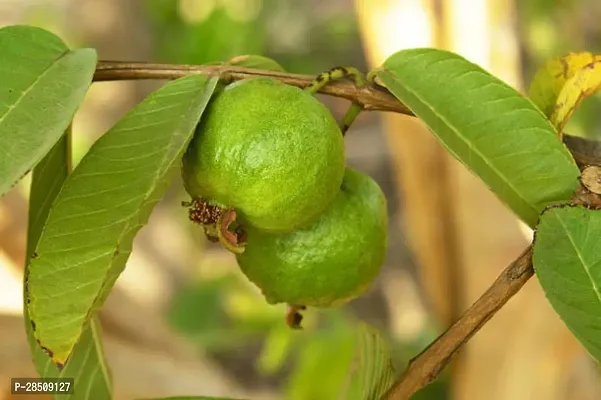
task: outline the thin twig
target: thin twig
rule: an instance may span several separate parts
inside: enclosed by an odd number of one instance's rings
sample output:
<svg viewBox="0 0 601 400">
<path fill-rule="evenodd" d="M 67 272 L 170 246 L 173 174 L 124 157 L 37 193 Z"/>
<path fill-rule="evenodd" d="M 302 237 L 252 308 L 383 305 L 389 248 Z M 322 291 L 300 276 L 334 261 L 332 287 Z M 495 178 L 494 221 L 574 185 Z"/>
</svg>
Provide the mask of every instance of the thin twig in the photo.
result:
<svg viewBox="0 0 601 400">
<path fill-rule="evenodd" d="M 417 391 L 434 381 L 451 359 L 467 342 L 534 274 L 531 258 L 533 248 L 529 246 L 515 261 L 506 268 L 490 287 L 452 326 L 410 362 L 406 370 L 385 397 L 389 400 L 407 400 Z M 316 76 L 294 74 L 222 65 L 180 65 L 109 61 L 99 61 L 93 81 L 141 80 L 146 79 L 174 79 L 193 74 L 199 74 L 209 76 L 218 76 L 224 80 L 238 80 L 255 77 L 271 77 L 293 86 L 305 88 L 313 82 Z M 362 106 L 365 110 L 394 112 L 411 116 L 415 115 L 384 88 L 371 84 L 359 88 L 351 80 L 338 80 L 330 83 L 318 92 L 350 100 Z M 589 146 L 581 143 L 583 139 L 578 139 L 581 146 L 572 153 L 579 164 L 590 164 L 591 158 L 599 159 L 598 155 L 585 151 Z M 564 142 L 570 149 L 574 147 L 570 136 L 564 134 Z M 590 141 L 590 146 L 596 142 Z"/>
<path fill-rule="evenodd" d="M 405 400 L 420 389 L 434 381 L 451 359 L 472 336 L 514 295 L 518 292 L 527 281 L 533 276 L 534 272 L 531 260 L 532 249 L 530 245 L 517 259 L 506 268 L 490 287 L 453 325 L 422 352 L 411 361 L 402 376 L 393 386 L 385 397 L 389 400 Z"/>
<path fill-rule="evenodd" d="M 137 62 L 99 61 L 94 78 L 96 82 L 107 81 L 155 79 L 174 79 L 193 74 L 199 74 L 207 76 L 219 76 L 226 80 L 240 80 L 255 77 L 269 77 L 277 79 L 289 85 L 304 88 L 310 85 L 316 76 L 285 73 L 273 71 L 223 65 L 194 65 L 158 64 Z M 394 112 L 409 115 L 414 115 L 407 107 L 402 104 L 384 88 L 369 84 L 362 87 L 357 87 L 352 80 L 336 80 L 323 87 L 319 92 L 325 94 L 343 98 L 353 101 L 363 106 L 365 110 Z"/>
<path fill-rule="evenodd" d="M 219 76 L 226 80 L 240 80 L 255 77 L 269 77 L 280 80 L 284 83 L 301 88 L 309 86 L 315 78 L 314 76 L 223 65 L 204 65 L 162 64 L 141 62 L 99 61 L 94 76 L 93 80 L 97 82 L 129 80 L 165 80 L 176 79 L 187 75 L 196 74 L 208 76 Z M 396 99 L 387 89 L 373 84 L 357 87 L 352 80 L 336 80 L 322 88 L 319 92 L 325 94 L 346 99 L 362 106 L 365 111 L 377 111 L 392 112 L 410 116 L 414 116 L 413 112 L 406 106 Z M 577 140 L 596 148 L 601 146 L 598 141 L 582 138 L 576 138 L 564 133 L 564 142 L 572 150 L 572 142 Z M 591 164 L 590 155 L 581 154 L 582 148 L 578 151 L 571 151 L 578 164 Z M 601 152 L 597 158 L 601 158 Z"/>
</svg>

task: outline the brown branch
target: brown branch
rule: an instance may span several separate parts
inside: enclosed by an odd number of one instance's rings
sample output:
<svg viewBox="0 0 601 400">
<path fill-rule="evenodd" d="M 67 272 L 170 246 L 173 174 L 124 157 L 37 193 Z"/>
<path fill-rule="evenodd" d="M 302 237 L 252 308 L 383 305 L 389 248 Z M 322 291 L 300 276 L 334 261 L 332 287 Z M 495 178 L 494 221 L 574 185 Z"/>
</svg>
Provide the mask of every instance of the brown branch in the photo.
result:
<svg viewBox="0 0 601 400">
<path fill-rule="evenodd" d="M 408 400 L 412 394 L 434 381 L 451 359 L 462 347 L 534 274 L 531 258 L 533 248 L 529 246 L 518 259 L 506 268 L 486 292 L 444 333 L 440 336 L 426 349 L 412 360 L 404 373 L 387 394 L 386 399 L 393 400 Z M 315 76 L 293 74 L 224 65 L 180 65 L 99 61 L 93 81 L 137 80 L 146 79 L 174 79 L 193 74 L 219 77 L 226 81 L 258 77 L 271 77 L 293 86 L 303 88 L 311 84 Z M 330 83 L 321 89 L 320 93 L 348 99 L 363 106 L 365 110 L 394 112 L 407 115 L 414 115 L 406 106 L 401 103 L 384 88 L 372 84 L 359 88 L 352 81 L 340 80 Z M 570 149 L 579 166 L 595 163 L 599 165 L 601 157 L 601 144 L 591 140 L 564 135 L 564 142 Z M 583 203 L 589 203 L 590 199 L 586 198 Z"/>
<path fill-rule="evenodd" d="M 310 85 L 316 76 L 286 73 L 225 65 L 197 65 L 163 64 L 145 63 L 137 62 L 99 61 L 93 81 L 137 80 L 148 79 L 174 79 L 193 74 L 199 74 L 207 76 L 218 76 L 226 80 L 240 80 L 255 77 L 268 77 L 277 79 L 286 84 L 302 88 Z M 350 80 L 336 80 L 323 87 L 319 92 L 325 94 L 354 101 L 363 106 L 365 110 L 394 112 L 409 115 L 414 115 L 406 106 L 401 103 L 385 89 L 374 85 L 369 85 L 359 88 Z"/>
<path fill-rule="evenodd" d="M 94 76 L 94 82 L 129 80 L 146 80 L 150 79 L 165 80 L 176 79 L 187 75 L 196 74 L 208 76 L 218 76 L 225 80 L 240 80 L 255 77 L 271 77 L 289 85 L 303 88 L 310 85 L 316 76 L 287 73 L 225 65 L 202 65 L 162 64 L 139 62 L 105 61 L 99 61 Z M 385 88 L 372 84 L 359 88 L 350 80 L 336 80 L 323 87 L 319 92 L 325 94 L 346 99 L 360 104 L 365 110 L 391 112 L 407 115 L 414 116 L 413 112 L 406 106 L 400 102 Z M 601 160 L 601 142 L 583 138 L 578 138 L 564 134 L 564 143 L 568 146 L 579 165 L 592 164 L 591 159 Z"/>
<path fill-rule="evenodd" d="M 440 336 L 421 353 L 412 360 L 401 377 L 384 397 L 389 400 L 402 400 L 409 399 L 412 394 L 434 381 L 451 359 L 461 348 L 510 298 L 517 293 L 528 280 L 535 274 L 531 261 L 532 249 L 530 245 L 517 259 L 506 268 L 487 291 L 444 333 Z"/>
</svg>

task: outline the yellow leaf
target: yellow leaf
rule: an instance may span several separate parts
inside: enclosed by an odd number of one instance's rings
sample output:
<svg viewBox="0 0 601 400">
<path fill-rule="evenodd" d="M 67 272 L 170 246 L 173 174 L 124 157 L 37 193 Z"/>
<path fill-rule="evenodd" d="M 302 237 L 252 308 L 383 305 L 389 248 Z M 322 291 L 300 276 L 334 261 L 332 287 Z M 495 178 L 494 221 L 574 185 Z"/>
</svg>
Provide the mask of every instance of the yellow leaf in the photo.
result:
<svg viewBox="0 0 601 400">
<path fill-rule="evenodd" d="M 601 89 L 601 57 L 595 61 L 586 64 L 565 82 L 557 98 L 555 107 L 550 118 L 551 121 L 555 126 L 560 134 L 568 120 L 571 116 L 577 107 L 584 99 L 593 95 Z"/>
<path fill-rule="evenodd" d="M 555 109 L 558 98 L 565 84 L 581 69 L 591 63 L 597 61 L 601 61 L 601 55 L 596 55 L 586 52 L 579 52 L 575 53 L 569 53 L 560 57 L 555 57 L 549 60 L 539 69 L 534 77 L 529 90 L 529 97 L 535 104 L 546 116 L 550 118 Z"/>
</svg>

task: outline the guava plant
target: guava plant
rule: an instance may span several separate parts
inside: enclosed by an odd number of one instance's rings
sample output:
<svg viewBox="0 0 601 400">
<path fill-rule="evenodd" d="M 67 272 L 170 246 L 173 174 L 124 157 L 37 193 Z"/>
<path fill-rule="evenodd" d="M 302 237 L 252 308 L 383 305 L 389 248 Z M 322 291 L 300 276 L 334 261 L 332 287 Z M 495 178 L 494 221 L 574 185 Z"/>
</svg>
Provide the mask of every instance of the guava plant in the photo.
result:
<svg viewBox="0 0 601 400">
<path fill-rule="evenodd" d="M 601 233 L 601 175 L 593 145 L 563 134 L 564 126 L 580 102 L 597 91 L 601 82 L 601 57 L 579 52 L 550 60 L 535 77 L 528 98 L 460 55 L 437 49 L 411 49 L 397 52 L 365 77 L 352 67 L 336 68 L 312 78 L 286 73 L 276 62 L 261 56 L 242 56 L 224 63 L 191 67 L 97 61 L 94 49 L 70 49 L 55 35 L 35 27 L 13 26 L 0 29 L 0 194 L 6 193 L 30 170 L 32 174 L 24 287 L 25 326 L 36 368 L 41 377 L 75 377 L 74 394 L 55 398 L 110 399 L 112 395 L 110 368 L 104 359 L 96 315 L 124 267 L 132 249 L 132 241 L 173 179 L 182 179 L 190 198 L 183 200 L 190 218 L 212 240 L 220 243 L 236 257 L 241 273 L 261 289 L 268 303 L 289 303 L 291 312 L 281 323 L 300 328 L 300 309 L 339 306 L 363 294 L 378 275 L 387 247 L 386 199 L 377 184 L 368 176 L 345 166 L 343 136 L 361 110 L 394 111 L 414 115 L 425 123 L 443 146 L 484 182 L 519 218 L 536 230 L 535 241 L 467 312 L 399 374 L 393 369 L 386 344 L 373 328 L 361 327 L 347 385 L 341 387 L 340 399 L 405 399 L 435 379 L 454 354 L 535 272 L 551 304 L 594 359 L 601 360 L 601 265 L 595 240 Z M 75 169 L 71 170 L 70 124 L 93 80 L 174 78 L 141 102 L 94 143 Z M 319 92 L 351 99 L 351 107 L 339 125 L 313 94 Z"/>
</svg>

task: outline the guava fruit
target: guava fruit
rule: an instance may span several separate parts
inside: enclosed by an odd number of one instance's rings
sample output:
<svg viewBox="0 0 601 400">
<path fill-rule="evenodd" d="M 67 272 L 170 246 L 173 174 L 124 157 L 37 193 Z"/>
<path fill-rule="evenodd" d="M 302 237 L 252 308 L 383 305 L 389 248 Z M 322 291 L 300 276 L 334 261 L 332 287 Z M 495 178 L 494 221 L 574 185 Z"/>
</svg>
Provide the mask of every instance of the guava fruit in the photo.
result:
<svg viewBox="0 0 601 400">
<path fill-rule="evenodd" d="M 238 265 L 249 280 L 259 287 L 269 304 L 288 303 L 297 310 L 306 307 L 329 307 L 341 305 L 357 297 L 369 288 L 381 269 L 387 248 L 387 235 L 388 221 L 386 199 L 379 186 L 371 177 L 347 167 L 343 182 L 336 198 L 314 223 L 292 232 L 281 234 L 271 233 L 252 228 L 246 230 L 246 247 L 244 253 L 236 255 Z"/>
<path fill-rule="evenodd" d="M 195 199 L 199 199 L 206 205 L 233 213 L 239 225 L 271 232 L 289 232 L 313 221 L 333 200 L 340 189 L 345 167 L 345 152 L 342 134 L 335 120 L 327 108 L 309 93 L 270 78 L 252 78 L 228 85 L 212 99 L 183 158 L 182 175 L 187 192 Z"/>
</svg>

